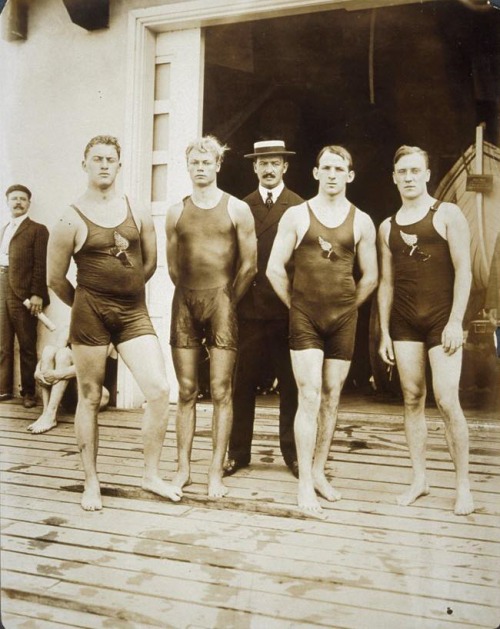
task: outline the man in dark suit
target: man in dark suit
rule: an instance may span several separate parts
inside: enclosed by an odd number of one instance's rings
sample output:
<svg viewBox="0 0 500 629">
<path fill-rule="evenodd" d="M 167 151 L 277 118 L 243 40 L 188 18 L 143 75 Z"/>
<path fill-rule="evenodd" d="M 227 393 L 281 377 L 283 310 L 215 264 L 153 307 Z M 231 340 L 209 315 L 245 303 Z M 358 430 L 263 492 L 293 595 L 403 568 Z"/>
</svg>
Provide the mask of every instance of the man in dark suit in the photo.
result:
<svg viewBox="0 0 500 629">
<path fill-rule="evenodd" d="M 46 259 L 48 231 L 45 226 L 31 220 L 27 214 L 30 206 L 31 192 L 26 186 L 16 184 L 7 188 L 6 197 L 11 216 L 9 223 L 0 229 L 0 402 L 12 398 L 14 353 L 14 337 L 17 336 L 20 350 L 20 360 L 23 403 L 26 408 L 36 407 L 34 375 L 37 361 L 36 345 L 37 341 L 37 316 L 49 302 L 46 278 Z"/>
<path fill-rule="evenodd" d="M 251 286 L 238 305 L 239 346 L 233 398 L 233 423 L 224 475 L 228 476 L 249 465 L 251 457 L 251 446 L 255 413 L 256 390 L 264 367 L 270 366 L 278 379 L 280 398 L 279 421 L 280 447 L 285 463 L 297 478 L 298 470 L 293 423 L 297 408 L 297 390 L 292 370 L 288 342 L 288 310 L 275 293 L 265 274 L 268 261 L 280 218 L 289 207 L 302 203 L 303 199 L 285 187 L 283 179 L 288 167 L 287 157 L 296 153 L 286 150 L 284 141 L 272 140 L 254 143 L 254 152 L 244 156 L 253 160 L 253 167 L 259 181 L 259 188 L 243 200 L 249 205 L 255 220 L 258 255 L 258 271 Z"/>
</svg>

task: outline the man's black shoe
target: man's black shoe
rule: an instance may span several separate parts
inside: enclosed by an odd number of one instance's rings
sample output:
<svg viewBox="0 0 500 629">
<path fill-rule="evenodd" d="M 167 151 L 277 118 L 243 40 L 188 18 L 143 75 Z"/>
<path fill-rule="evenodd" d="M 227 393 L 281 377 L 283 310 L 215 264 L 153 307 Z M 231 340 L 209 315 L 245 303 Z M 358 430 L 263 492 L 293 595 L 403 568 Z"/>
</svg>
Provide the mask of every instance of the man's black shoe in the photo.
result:
<svg viewBox="0 0 500 629">
<path fill-rule="evenodd" d="M 23 404 L 24 408 L 31 409 L 29 408 L 34 408 L 37 404 L 35 397 L 35 396 L 29 394 L 25 394 L 23 397 Z"/>
<path fill-rule="evenodd" d="M 294 460 L 290 462 L 287 462 L 287 465 L 290 470 L 294 476 L 298 479 L 299 477 L 299 468 L 298 461 Z"/>
<path fill-rule="evenodd" d="M 241 469 L 249 466 L 249 463 L 243 463 L 235 459 L 228 459 L 226 463 L 223 468 L 223 476 L 225 477 L 230 476 L 234 474 Z"/>
<path fill-rule="evenodd" d="M 0 402 L 5 401 L 11 400 L 13 396 L 11 395 L 13 394 L 5 393 L 4 394 L 0 394 Z"/>
</svg>

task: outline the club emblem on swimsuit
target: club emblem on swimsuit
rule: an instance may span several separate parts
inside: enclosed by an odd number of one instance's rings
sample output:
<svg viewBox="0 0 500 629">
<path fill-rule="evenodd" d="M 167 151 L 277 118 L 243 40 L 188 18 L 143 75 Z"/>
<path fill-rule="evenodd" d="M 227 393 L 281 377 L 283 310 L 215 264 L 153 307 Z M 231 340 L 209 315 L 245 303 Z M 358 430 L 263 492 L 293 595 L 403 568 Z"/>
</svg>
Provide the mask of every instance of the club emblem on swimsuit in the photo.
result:
<svg viewBox="0 0 500 629">
<path fill-rule="evenodd" d="M 400 230 L 400 235 L 403 241 L 407 245 L 408 249 L 404 251 L 410 256 L 416 255 L 414 257 L 424 262 L 428 260 L 432 256 L 422 251 L 418 245 L 418 236 L 415 234 L 408 234 Z"/>
<path fill-rule="evenodd" d="M 339 256 L 335 252 L 332 244 L 324 239 L 320 236 L 318 236 L 318 242 L 322 250 L 322 256 L 333 261 L 333 260 Z"/>
<path fill-rule="evenodd" d="M 110 251 L 111 255 L 115 256 L 121 261 L 124 266 L 129 267 L 134 267 L 128 256 L 127 251 L 130 244 L 127 238 L 126 238 L 116 231 L 114 231 L 114 239 L 115 245 Z"/>
</svg>

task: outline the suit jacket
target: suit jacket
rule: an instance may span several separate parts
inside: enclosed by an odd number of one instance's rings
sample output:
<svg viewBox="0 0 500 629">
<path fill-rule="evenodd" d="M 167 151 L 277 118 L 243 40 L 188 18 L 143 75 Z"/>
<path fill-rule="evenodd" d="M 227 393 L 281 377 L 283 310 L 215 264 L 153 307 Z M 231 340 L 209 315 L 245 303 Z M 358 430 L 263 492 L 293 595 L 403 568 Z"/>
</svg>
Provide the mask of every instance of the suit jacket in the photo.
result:
<svg viewBox="0 0 500 629">
<path fill-rule="evenodd" d="M 46 266 L 48 231 L 45 226 L 32 220 L 28 217 L 19 226 L 11 240 L 9 247 L 9 283 L 15 295 L 22 301 L 34 295 L 42 297 L 44 307 L 49 304 L 49 299 L 46 276 Z M 0 241 L 3 236 L 5 226 L 0 231 Z"/>
<path fill-rule="evenodd" d="M 271 251 L 277 231 L 279 221 L 287 209 L 291 206 L 298 205 L 304 201 L 301 197 L 285 187 L 272 208 L 268 210 L 263 201 L 258 189 L 243 199 L 250 207 L 255 220 L 255 224 L 257 239 L 257 273 L 250 287 L 238 304 L 238 316 L 242 319 L 286 319 L 288 315 L 288 309 L 276 294 L 265 274 Z"/>
</svg>

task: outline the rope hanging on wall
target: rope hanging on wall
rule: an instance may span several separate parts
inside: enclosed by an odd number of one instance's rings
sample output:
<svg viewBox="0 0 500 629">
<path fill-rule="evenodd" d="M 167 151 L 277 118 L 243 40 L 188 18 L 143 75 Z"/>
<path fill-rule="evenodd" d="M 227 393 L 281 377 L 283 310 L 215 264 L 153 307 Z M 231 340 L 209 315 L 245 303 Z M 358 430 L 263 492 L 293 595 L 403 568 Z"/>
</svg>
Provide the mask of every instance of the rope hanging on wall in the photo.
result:
<svg viewBox="0 0 500 629">
<path fill-rule="evenodd" d="M 374 73 L 374 58 L 375 36 L 376 9 L 372 9 L 370 16 L 370 27 L 369 50 L 368 70 L 369 80 L 370 104 L 374 105 L 375 103 Z"/>
</svg>

